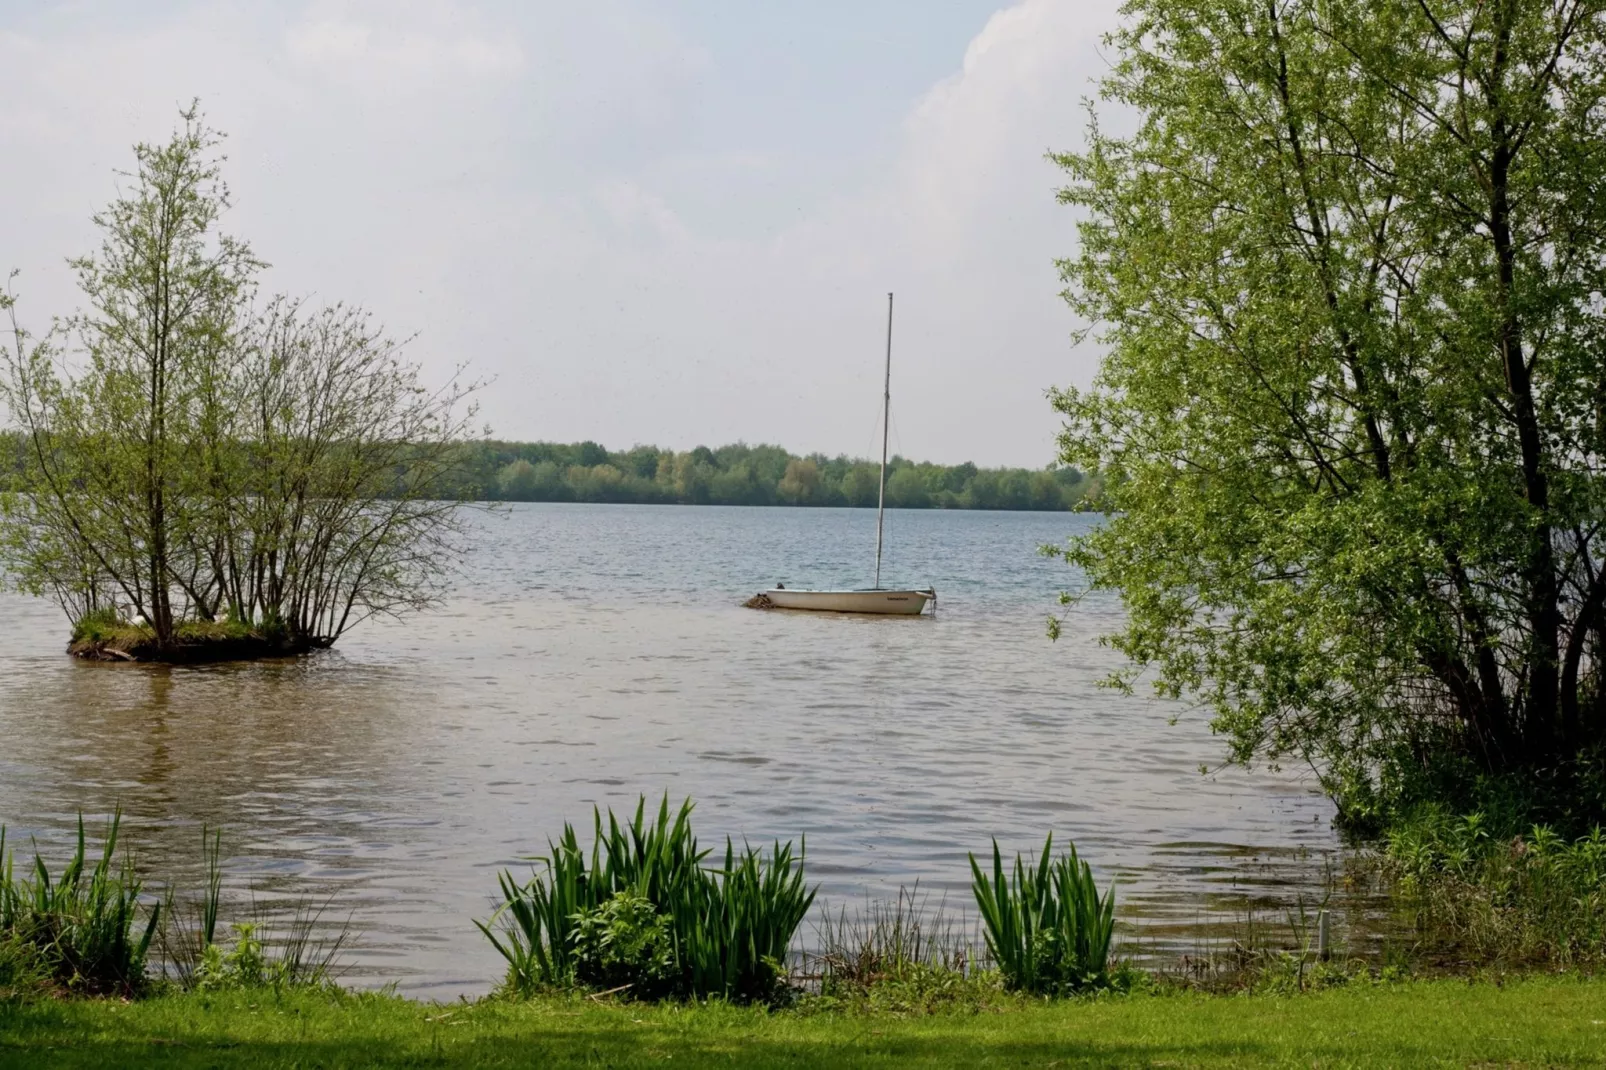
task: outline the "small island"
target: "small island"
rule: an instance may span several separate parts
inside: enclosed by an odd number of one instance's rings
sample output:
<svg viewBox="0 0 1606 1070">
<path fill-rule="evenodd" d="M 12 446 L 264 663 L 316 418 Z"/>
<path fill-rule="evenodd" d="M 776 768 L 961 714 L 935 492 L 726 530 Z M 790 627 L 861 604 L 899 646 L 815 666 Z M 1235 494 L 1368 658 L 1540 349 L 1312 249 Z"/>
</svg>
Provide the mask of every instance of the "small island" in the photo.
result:
<svg viewBox="0 0 1606 1070">
<path fill-rule="evenodd" d="M 159 642 L 154 630 L 139 621 L 126 621 L 104 610 L 81 619 L 75 624 L 67 652 L 75 657 L 91 661 L 114 662 L 161 662 L 171 664 L 193 664 L 299 656 L 331 644 L 313 639 L 292 637 L 246 626 L 236 621 L 180 621 L 166 646 Z"/>
<path fill-rule="evenodd" d="M 126 192 L 93 219 L 102 238 L 99 250 L 74 260 L 83 308 L 39 338 L 22 327 L 13 293 L 0 295 L 14 341 L 0 358 L 0 406 L 12 415 L 10 492 L 0 496 L 0 573 L 27 592 L 54 597 L 73 623 L 69 653 L 89 660 L 182 663 L 289 656 L 331 646 L 349 627 L 369 617 L 423 608 L 436 600 L 459 549 L 473 383 L 427 384 L 396 342 L 360 308 L 258 293 L 264 266 L 247 243 L 218 229 L 229 200 L 215 134 L 192 106 L 167 144 L 137 146 Z"/>
</svg>

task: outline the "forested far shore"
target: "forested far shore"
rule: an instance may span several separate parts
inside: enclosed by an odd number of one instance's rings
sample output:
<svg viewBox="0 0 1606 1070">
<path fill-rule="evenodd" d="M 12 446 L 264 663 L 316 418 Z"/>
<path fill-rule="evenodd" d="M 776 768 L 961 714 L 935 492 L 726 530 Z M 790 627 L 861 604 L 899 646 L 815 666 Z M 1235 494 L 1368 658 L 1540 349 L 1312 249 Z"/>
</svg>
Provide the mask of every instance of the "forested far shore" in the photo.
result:
<svg viewBox="0 0 1606 1070">
<path fill-rule="evenodd" d="M 560 443 L 483 440 L 460 443 L 462 454 L 442 476 L 441 493 L 453 499 L 528 502 L 876 507 L 879 489 L 879 464 L 875 461 L 819 454 L 795 455 L 778 446 L 737 444 L 679 452 L 646 445 L 613 452 L 594 442 Z M 888 463 L 887 503 L 890 508 L 1063 511 L 1093 508 L 1103 481 L 1068 465 L 1040 469 L 979 467 L 971 463 L 948 466 L 894 457 Z M 20 490 L 26 461 L 24 438 L 13 431 L 0 431 L 0 491 L 13 484 Z"/>
<path fill-rule="evenodd" d="M 875 507 L 879 496 L 878 462 L 824 454 L 795 455 L 778 446 L 736 444 L 678 452 L 645 444 L 614 452 L 592 441 L 569 443 L 487 441 L 474 445 L 479 452 L 465 474 L 481 496 L 502 501 Z M 888 464 L 887 505 L 902 508 L 1062 511 L 1078 509 L 1097 495 L 1098 479 L 1071 467 L 982 469 L 971 463 L 947 466 L 895 457 Z"/>
</svg>

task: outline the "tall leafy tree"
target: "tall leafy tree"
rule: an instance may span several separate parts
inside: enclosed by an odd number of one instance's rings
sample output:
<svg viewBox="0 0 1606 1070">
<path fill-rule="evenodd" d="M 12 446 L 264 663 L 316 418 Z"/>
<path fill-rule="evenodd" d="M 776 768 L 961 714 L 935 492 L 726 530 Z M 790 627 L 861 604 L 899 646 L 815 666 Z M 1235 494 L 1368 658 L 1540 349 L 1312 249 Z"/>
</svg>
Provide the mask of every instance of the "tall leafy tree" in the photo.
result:
<svg viewBox="0 0 1606 1070">
<path fill-rule="evenodd" d="M 85 308 L 38 341 L 20 329 L 10 293 L 0 295 L 0 307 L 12 314 L 13 344 L 0 360 L 0 400 L 15 426 L 21 464 L 17 488 L 0 501 L 0 572 L 34 593 L 53 592 L 74 620 L 96 611 L 147 624 L 160 653 L 172 654 L 186 620 L 233 622 L 288 650 L 327 645 L 370 615 L 421 608 L 435 602 L 460 548 L 463 469 L 475 409 L 464 404 L 476 386 L 455 376 L 439 389 L 425 386 L 418 369 L 365 313 L 341 305 L 316 310 L 281 296 L 252 311 L 258 262 L 245 244 L 218 231 L 228 201 L 217 141 L 192 106 L 169 143 L 137 146 L 127 191 L 94 219 L 104 239 L 98 252 L 74 261 Z"/>
<path fill-rule="evenodd" d="M 1606 738 L 1606 565 L 1603 560 L 1606 434 L 1606 6 L 1601 0 L 1131 0 L 1112 43 L 1118 57 L 1101 94 L 1139 117 L 1131 136 L 1110 136 L 1093 119 L 1085 151 L 1057 156 L 1070 177 L 1060 199 L 1083 210 L 1078 255 L 1062 264 L 1069 302 L 1101 332 L 1109 352 L 1091 389 L 1057 391 L 1063 460 L 1103 472 L 1111 522 L 1068 548 L 1092 585 L 1120 590 L 1131 615 L 1114 642 L 1153 677 L 1163 693 L 1202 699 L 1236 759 L 1299 757 L 1311 761 L 1351 816 L 1362 816 L 1408 779 L 1453 763 L 1490 773 L 1555 768 Z"/>
<path fill-rule="evenodd" d="M 199 476 L 198 431 L 218 410 L 211 380 L 229 348 L 258 263 L 244 243 L 218 232 L 218 223 L 229 202 L 216 150 L 218 139 L 192 107 L 182 114 L 182 126 L 166 144 L 135 146 L 136 169 L 122 175 L 129 188 L 93 220 L 102 237 L 99 251 L 72 261 L 86 305 L 55 338 L 33 346 L 18 332 L 3 398 L 26 434 L 36 493 L 23 504 L 33 514 L 22 528 L 37 553 L 22 562 L 35 581 L 64 590 L 70 611 L 92 610 L 101 599 L 124 601 L 149 623 L 160 645 L 171 644 L 176 620 L 173 592 L 196 582 L 190 551 L 199 533 L 194 480 Z"/>
</svg>

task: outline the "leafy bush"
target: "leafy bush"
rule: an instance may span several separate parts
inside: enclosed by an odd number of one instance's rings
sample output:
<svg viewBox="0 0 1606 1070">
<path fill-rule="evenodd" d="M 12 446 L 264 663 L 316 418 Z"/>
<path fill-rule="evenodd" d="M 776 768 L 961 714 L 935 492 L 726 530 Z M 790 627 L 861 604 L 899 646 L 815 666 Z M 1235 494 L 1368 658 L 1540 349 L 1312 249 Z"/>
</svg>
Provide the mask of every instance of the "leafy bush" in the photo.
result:
<svg viewBox="0 0 1606 1070">
<path fill-rule="evenodd" d="M 743 1000 L 772 998 L 780 986 L 787 948 L 815 895 L 804 887 L 802 855 L 794 861 L 791 845 L 775 844 L 767 858 L 749 847 L 738 857 L 728 839 L 722 868 L 704 869 L 707 851 L 699 848 L 690 826 L 691 802 L 688 798 L 672 818 L 666 795 L 654 820 L 648 823 L 642 798 L 632 821 L 622 824 L 610 810 L 605 831 L 600 811 L 594 811 L 594 838 L 589 863 L 570 824 L 541 861 L 545 868 L 522 885 L 506 870 L 498 878 L 504 901 L 489 922 L 476 923 L 508 963 L 507 990 L 522 995 L 545 987 L 630 985 L 633 996 L 721 996 Z M 669 959 L 662 959 L 662 938 L 667 936 Z"/>
<path fill-rule="evenodd" d="M 276 988 L 288 987 L 298 983 L 290 960 L 284 957 L 273 958 L 267 953 L 254 923 L 232 923 L 231 927 L 235 935 L 234 945 L 226 953 L 218 943 L 207 943 L 193 977 L 193 989 L 200 991 L 214 991 L 269 987 Z"/>
<path fill-rule="evenodd" d="M 672 990 L 676 979 L 674 940 L 668 915 L 659 913 L 651 901 L 622 890 L 598 907 L 580 914 L 573 934 L 577 983 L 602 990 L 632 988 L 639 998 L 656 998 Z"/>
<path fill-rule="evenodd" d="M 142 932 L 136 925 L 141 884 L 127 859 L 114 870 L 113 862 L 120 824 L 120 812 L 109 822 L 100 859 L 86 874 L 87 848 L 83 819 L 79 817 L 76 850 L 59 879 L 53 879 L 43 859 L 36 851 L 32 878 L 15 878 L 12 858 L 5 850 L 5 830 L 0 827 L 0 942 L 14 941 L 31 947 L 44 971 L 61 988 L 92 994 L 134 994 L 145 984 L 147 953 L 161 914 L 160 905 L 153 905 Z"/>
<path fill-rule="evenodd" d="M 1007 879 L 997 842 L 993 842 L 992 877 L 986 876 L 972 853 L 973 893 L 985 928 L 988 948 L 1010 988 L 1038 994 L 1054 995 L 1108 986 L 1109 951 L 1113 934 L 1114 886 L 1101 898 L 1089 865 L 1078 858 L 1074 844 L 1063 857 L 1052 859 L 1052 834 L 1048 835 L 1038 864 L 1030 864 L 1017 855 L 1012 876 Z"/>
<path fill-rule="evenodd" d="M 1481 812 L 1457 817 L 1435 807 L 1424 807 L 1390 833 L 1387 843 L 1387 862 L 1416 915 L 1416 924 L 1430 942 L 1446 944 L 1478 960 L 1549 963 L 1568 966 L 1606 962 L 1606 831 L 1599 827 L 1571 841 L 1546 825 L 1534 825 L 1520 835 L 1506 835 Z"/>
<path fill-rule="evenodd" d="M 979 933 L 972 939 L 962 920 L 947 913 L 945 900 L 933 906 L 917 887 L 900 889 L 894 901 L 871 900 L 850 916 L 846 910 L 821 917 L 813 949 L 805 955 L 806 977 L 818 982 L 818 993 L 804 1004 L 807 1012 L 837 1012 L 903 1016 L 958 1012 L 975 1013 L 1012 1004 L 1016 997 L 1005 993 L 999 973 L 985 967 L 986 952 L 978 953 Z"/>
</svg>

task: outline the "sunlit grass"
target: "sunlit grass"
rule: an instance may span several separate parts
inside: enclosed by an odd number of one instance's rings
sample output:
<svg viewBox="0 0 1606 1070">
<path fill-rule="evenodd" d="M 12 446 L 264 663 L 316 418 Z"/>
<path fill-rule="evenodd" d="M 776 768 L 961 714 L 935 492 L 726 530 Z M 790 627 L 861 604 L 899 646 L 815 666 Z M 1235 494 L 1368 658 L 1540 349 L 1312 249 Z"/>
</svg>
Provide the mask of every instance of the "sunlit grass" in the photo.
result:
<svg viewBox="0 0 1606 1070">
<path fill-rule="evenodd" d="M 1143 995 L 1052 1001 L 1018 999 L 1003 1013 L 962 1012 L 911 1017 L 805 1013 L 727 1004 L 628 1004 L 577 996 L 440 1005 L 382 996 L 342 997 L 296 992 L 197 994 L 124 1004 L 102 1001 L 0 1007 L 0 1065 L 38 1067 L 189 1067 L 564 1066 L 919 1067 L 1168 1065 L 1173 1066 L 1529 1066 L 1600 1065 L 1606 1035 L 1606 982 L 1532 978 L 1500 985 L 1459 981 L 1353 986 L 1300 996 Z"/>
</svg>

